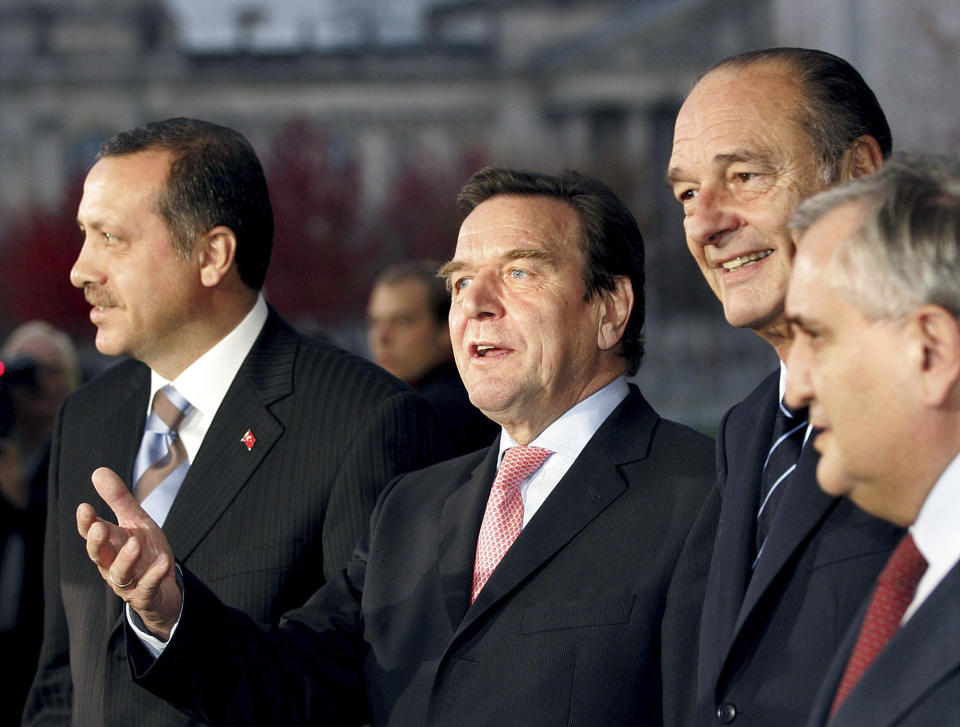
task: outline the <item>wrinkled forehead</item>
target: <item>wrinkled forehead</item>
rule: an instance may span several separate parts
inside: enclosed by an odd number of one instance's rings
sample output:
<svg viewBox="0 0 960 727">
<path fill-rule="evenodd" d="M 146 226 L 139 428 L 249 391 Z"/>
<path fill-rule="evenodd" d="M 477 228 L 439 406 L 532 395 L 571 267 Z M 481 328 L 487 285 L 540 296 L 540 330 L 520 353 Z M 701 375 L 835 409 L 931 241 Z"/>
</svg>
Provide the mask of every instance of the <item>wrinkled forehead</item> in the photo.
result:
<svg viewBox="0 0 960 727">
<path fill-rule="evenodd" d="M 779 139 L 793 143 L 810 141 L 799 121 L 803 105 L 802 88 L 798 80 L 783 69 L 761 66 L 756 68 L 718 69 L 707 74 L 693 89 L 678 113 L 674 129 L 673 156 L 692 157 L 696 155 L 709 155 L 717 150 L 747 146 L 756 140 Z"/>
<path fill-rule="evenodd" d="M 473 257 L 505 254 L 509 251 L 524 250 L 538 250 L 555 255 L 581 254 L 582 231 L 576 211 L 562 200 L 549 197 L 499 195 L 484 201 L 469 214 L 461 226 L 454 259 L 463 260 Z"/>
</svg>

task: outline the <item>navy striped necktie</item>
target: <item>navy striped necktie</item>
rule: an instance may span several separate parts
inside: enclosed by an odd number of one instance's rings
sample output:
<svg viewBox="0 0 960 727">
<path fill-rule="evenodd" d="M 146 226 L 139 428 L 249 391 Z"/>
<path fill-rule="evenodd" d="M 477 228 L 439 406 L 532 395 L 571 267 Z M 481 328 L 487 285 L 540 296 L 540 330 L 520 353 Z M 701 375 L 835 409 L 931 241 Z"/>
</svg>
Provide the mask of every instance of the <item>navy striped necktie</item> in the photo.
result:
<svg viewBox="0 0 960 727">
<path fill-rule="evenodd" d="M 763 469 L 759 497 L 755 546 L 758 560 L 766 540 L 773 518 L 796 468 L 804 440 L 807 427 L 807 409 L 793 410 L 780 402 L 775 420 L 771 444 Z"/>
</svg>

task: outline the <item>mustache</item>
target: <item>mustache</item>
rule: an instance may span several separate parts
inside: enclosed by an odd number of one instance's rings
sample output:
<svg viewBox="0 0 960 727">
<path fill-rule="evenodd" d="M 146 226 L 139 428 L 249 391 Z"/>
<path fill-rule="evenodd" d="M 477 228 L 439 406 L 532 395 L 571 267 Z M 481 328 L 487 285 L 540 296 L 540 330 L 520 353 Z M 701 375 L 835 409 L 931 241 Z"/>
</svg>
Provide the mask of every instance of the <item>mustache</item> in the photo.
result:
<svg viewBox="0 0 960 727">
<path fill-rule="evenodd" d="M 110 291 L 87 284 L 84 288 L 84 295 L 86 302 L 92 306 L 101 307 L 114 307 L 120 305 L 119 299 Z"/>
</svg>

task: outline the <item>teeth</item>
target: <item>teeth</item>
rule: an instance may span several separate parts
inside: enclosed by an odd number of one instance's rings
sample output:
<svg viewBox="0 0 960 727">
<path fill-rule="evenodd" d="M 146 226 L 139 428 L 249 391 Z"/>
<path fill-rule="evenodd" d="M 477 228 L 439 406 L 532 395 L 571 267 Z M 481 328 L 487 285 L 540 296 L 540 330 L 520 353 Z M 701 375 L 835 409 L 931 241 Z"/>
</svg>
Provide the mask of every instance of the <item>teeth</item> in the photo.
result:
<svg viewBox="0 0 960 727">
<path fill-rule="evenodd" d="M 732 270 L 737 269 L 747 264 L 764 258 L 773 253 L 773 250 L 767 250 L 762 252 L 752 253 L 748 255 L 738 257 L 733 260 L 723 263 L 722 266 L 727 270 Z"/>
<path fill-rule="evenodd" d="M 478 356 L 483 357 L 490 350 L 491 350 L 495 347 L 491 345 L 477 345 L 477 352 Z"/>
</svg>

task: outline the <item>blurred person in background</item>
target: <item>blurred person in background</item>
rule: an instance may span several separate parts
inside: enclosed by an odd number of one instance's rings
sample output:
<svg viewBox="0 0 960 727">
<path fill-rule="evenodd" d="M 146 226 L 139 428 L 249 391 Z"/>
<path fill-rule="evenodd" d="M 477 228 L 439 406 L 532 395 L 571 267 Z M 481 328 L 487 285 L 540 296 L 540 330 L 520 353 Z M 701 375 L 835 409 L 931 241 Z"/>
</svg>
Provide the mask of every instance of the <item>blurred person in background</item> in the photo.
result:
<svg viewBox="0 0 960 727">
<path fill-rule="evenodd" d="M 19 668 L 9 671 L 5 679 L 4 698 L 0 704 L 0 724 L 18 724 L 39 651 L 42 635 L 42 556 L 51 434 L 57 410 L 63 399 L 79 385 L 81 376 L 75 345 L 67 334 L 44 321 L 29 321 L 18 326 L 9 334 L 0 351 L 4 371 L 0 378 L 0 395 L 3 399 L 0 429 L 0 650 L 6 654 L 17 654 Z"/>
<path fill-rule="evenodd" d="M 465 454 L 490 445 L 499 428 L 472 404 L 455 365 L 447 318 L 450 307 L 450 294 L 437 274 L 439 263 L 429 260 L 417 260 L 397 264 L 386 269 L 378 276 L 370 294 L 367 311 L 369 348 L 376 363 L 414 388 L 436 408 L 450 435 L 456 455 Z"/>
</svg>

